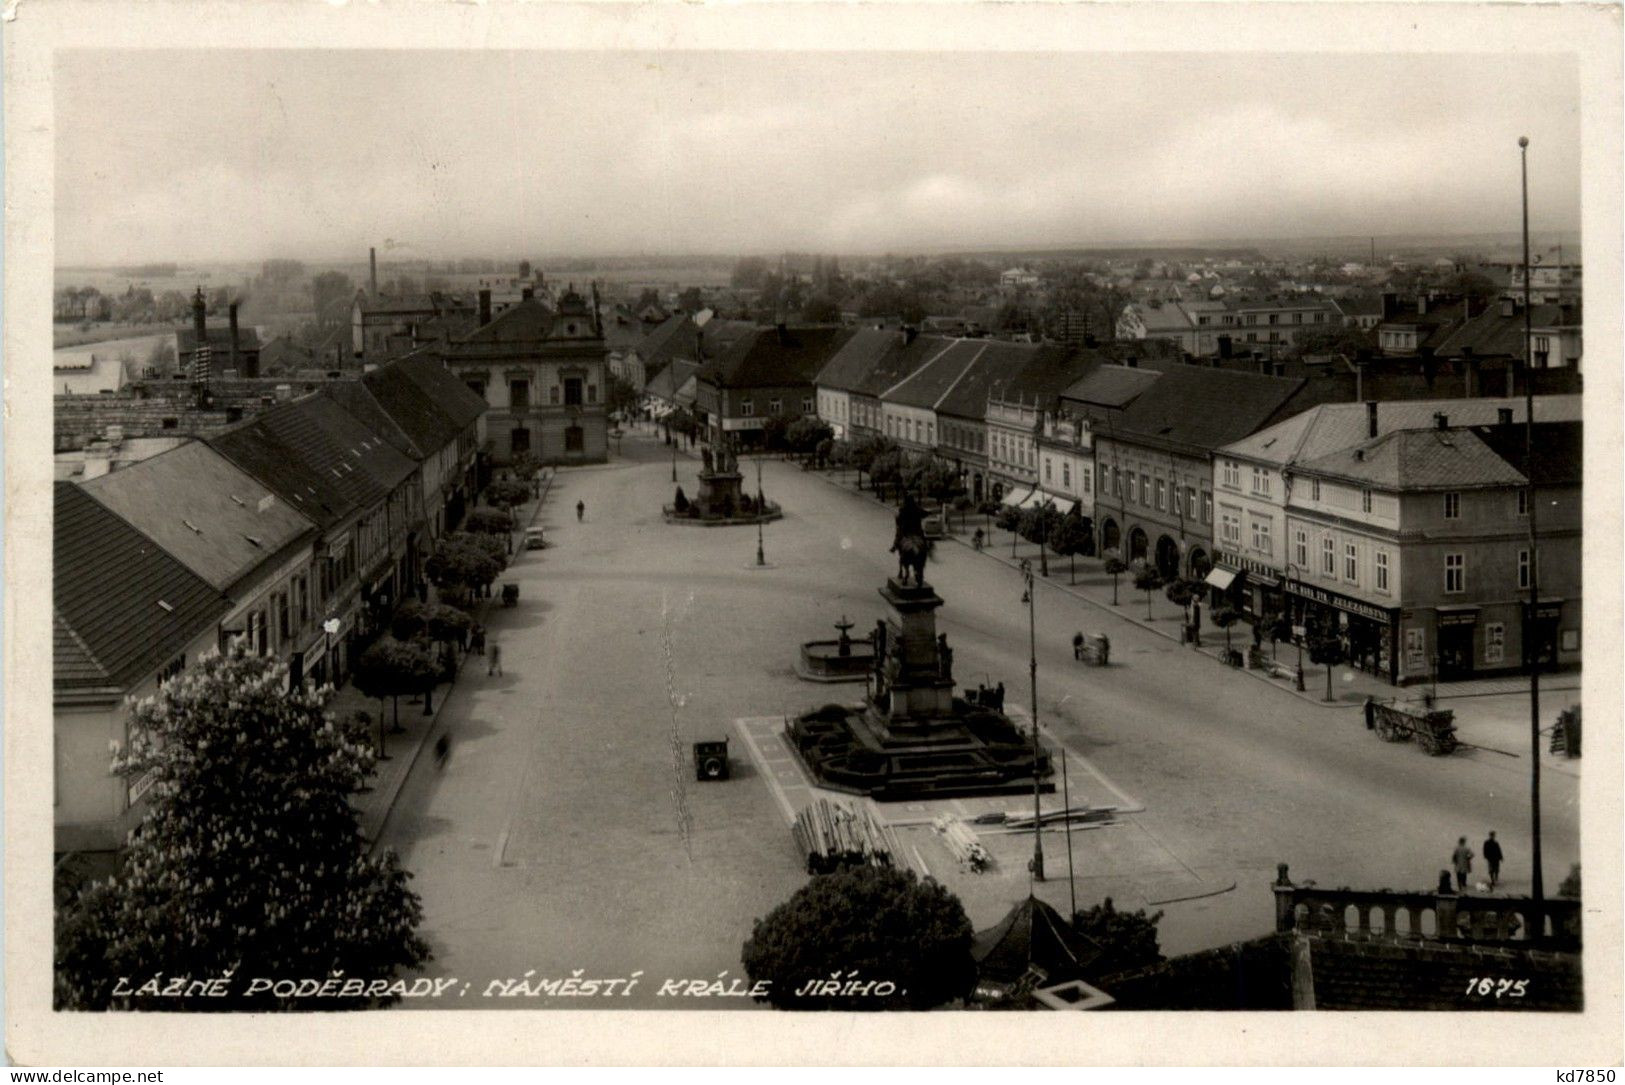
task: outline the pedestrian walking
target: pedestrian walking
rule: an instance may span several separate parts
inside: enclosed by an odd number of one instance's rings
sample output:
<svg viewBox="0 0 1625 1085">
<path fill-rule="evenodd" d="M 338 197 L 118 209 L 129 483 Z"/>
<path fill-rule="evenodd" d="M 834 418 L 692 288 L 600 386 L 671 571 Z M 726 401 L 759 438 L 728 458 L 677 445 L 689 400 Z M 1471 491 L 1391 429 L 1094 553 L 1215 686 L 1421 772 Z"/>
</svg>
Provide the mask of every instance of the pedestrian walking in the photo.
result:
<svg viewBox="0 0 1625 1085">
<path fill-rule="evenodd" d="M 1365 701 L 1364 706 L 1364 716 L 1365 726 L 1367 730 L 1375 730 L 1375 704 L 1374 699 L 1368 696 Z"/>
<path fill-rule="evenodd" d="M 1492 891 L 1497 888 L 1500 865 L 1503 859 L 1502 848 L 1497 840 L 1495 831 L 1490 831 L 1481 848 L 1482 854 L 1489 868 L 1489 886 Z"/>
<path fill-rule="evenodd" d="M 1465 836 L 1458 838 L 1458 844 L 1451 856 L 1452 868 L 1454 872 L 1458 892 L 1466 888 L 1474 854 L 1471 848 L 1467 844 Z"/>
<path fill-rule="evenodd" d="M 449 737 L 443 734 L 436 741 L 434 747 L 434 755 L 437 768 L 443 768 L 446 761 L 449 755 Z"/>
<path fill-rule="evenodd" d="M 584 501 L 578 500 L 576 507 L 578 522 L 582 522 L 584 515 Z"/>
<path fill-rule="evenodd" d="M 477 623 L 472 626 L 470 637 L 471 641 L 471 650 L 476 654 L 484 656 L 485 652 L 486 633 L 483 626 Z"/>
<path fill-rule="evenodd" d="M 503 673 L 501 659 L 501 649 L 499 644 L 493 642 L 490 647 L 488 670 L 488 676 L 493 675 L 501 676 Z"/>
<path fill-rule="evenodd" d="M 1084 635 L 1080 632 L 1075 633 L 1072 642 L 1075 660 L 1081 660 L 1083 652 L 1084 640 Z"/>
</svg>

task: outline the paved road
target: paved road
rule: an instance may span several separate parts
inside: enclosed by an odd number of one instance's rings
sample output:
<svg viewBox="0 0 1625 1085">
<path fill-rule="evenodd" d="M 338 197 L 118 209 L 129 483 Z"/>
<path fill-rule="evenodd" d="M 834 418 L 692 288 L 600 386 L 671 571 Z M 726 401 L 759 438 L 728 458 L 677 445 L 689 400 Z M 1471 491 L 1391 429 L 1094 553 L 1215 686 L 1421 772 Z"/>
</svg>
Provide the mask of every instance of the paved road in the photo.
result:
<svg viewBox="0 0 1625 1085">
<path fill-rule="evenodd" d="M 856 686 L 814 687 L 795 678 L 791 662 L 798 642 L 828 635 L 843 612 L 865 630 L 885 609 L 875 590 L 893 569 L 888 511 L 783 462 L 764 465 L 765 490 L 788 514 L 766 528 L 767 569 L 755 567 L 755 531 L 666 526 L 657 507 L 672 498 L 669 451 L 646 438 L 629 437 L 613 465 L 561 472 L 541 516 L 554 547 L 522 556 L 505 577 L 521 584 L 521 605 L 492 619 L 492 637 L 503 645 L 505 678 L 468 669 L 444 709 L 454 751 L 444 771 L 425 758 L 405 787 L 381 841 L 401 852 L 424 899 L 435 973 L 473 980 L 472 1002 L 489 979 L 584 970 L 602 978 L 644 969 L 647 994 L 654 978 L 738 975 L 738 950 L 752 923 L 804 881 L 779 798 L 743 748 L 731 782 L 695 783 L 688 743 L 737 732 L 734 720 L 778 715 L 855 695 Z M 1089 764 L 1073 774 L 1074 800 L 1116 801 L 1088 766 L 1145 808 L 1073 841 L 1080 906 L 1110 895 L 1127 908 L 1189 894 L 1200 899 L 1164 905 L 1163 948 L 1178 952 L 1265 933 L 1274 915 L 1267 886 L 1279 861 L 1320 884 L 1430 887 L 1460 834 L 1476 844 L 1494 827 L 1508 849 L 1507 889 L 1527 889 L 1527 781 L 1522 761 L 1470 750 L 1442 760 L 1370 736 L 1354 711 L 1318 709 L 1049 588 L 1037 596 L 1040 713 L 1048 734 Z M 954 648 L 958 684 L 1004 680 L 1011 702 L 1027 701 L 1028 626 L 1018 575 L 985 555 L 943 544 L 926 575 L 946 601 L 938 621 Z M 907 846 L 960 893 L 980 928 L 1028 891 L 1019 863 L 1031 840 L 998 840 L 999 877 L 953 877 L 923 830 Z M 1578 856 L 1577 779 L 1547 776 L 1544 787 L 1546 874 L 1549 890 Z M 1113 667 L 1083 669 L 1071 660 L 1070 635 L 1081 626 L 1110 633 Z M 1049 833 L 1046 900 L 1066 904 L 1064 843 Z M 679 478 L 692 494 L 697 462 L 679 459 Z"/>
</svg>

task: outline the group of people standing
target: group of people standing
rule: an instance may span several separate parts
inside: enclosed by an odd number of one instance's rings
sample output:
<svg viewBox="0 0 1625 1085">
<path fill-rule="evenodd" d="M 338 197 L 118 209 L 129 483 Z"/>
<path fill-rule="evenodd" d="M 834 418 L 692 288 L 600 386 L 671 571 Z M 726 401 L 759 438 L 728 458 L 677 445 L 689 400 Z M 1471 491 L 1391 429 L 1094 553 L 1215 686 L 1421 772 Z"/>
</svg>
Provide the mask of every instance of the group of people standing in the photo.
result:
<svg viewBox="0 0 1625 1085">
<path fill-rule="evenodd" d="M 1458 843 L 1450 858 L 1458 892 L 1466 889 L 1475 856 L 1467 841 L 1467 837 L 1458 837 Z M 1481 848 L 1482 856 L 1488 867 L 1490 891 L 1498 887 L 1500 867 L 1503 859 L 1503 851 L 1494 831 L 1490 831 Z"/>
</svg>

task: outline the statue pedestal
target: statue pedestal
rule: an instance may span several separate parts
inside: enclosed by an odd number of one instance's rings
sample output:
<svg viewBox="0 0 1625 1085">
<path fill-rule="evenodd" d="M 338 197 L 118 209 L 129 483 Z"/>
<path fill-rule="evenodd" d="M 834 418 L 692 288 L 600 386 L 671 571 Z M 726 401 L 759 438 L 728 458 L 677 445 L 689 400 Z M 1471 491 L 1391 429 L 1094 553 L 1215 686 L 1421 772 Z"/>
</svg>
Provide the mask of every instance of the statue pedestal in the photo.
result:
<svg viewBox="0 0 1625 1085">
<path fill-rule="evenodd" d="M 731 517 L 739 515 L 742 492 L 742 474 L 738 472 L 702 472 L 699 477 L 699 492 L 695 501 L 704 517 Z"/>
</svg>

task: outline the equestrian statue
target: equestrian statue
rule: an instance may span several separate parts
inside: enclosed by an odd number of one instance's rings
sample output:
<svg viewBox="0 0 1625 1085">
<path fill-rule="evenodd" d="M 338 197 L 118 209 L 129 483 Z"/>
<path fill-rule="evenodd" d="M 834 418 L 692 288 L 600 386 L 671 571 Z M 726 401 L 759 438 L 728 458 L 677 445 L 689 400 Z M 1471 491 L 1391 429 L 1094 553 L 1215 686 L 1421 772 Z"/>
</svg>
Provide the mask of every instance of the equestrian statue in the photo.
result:
<svg viewBox="0 0 1625 1085">
<path fill-rule="evenodd" d="M 895 517 L 896 529 L 890 551 L 898 554 L 899 564 L 897 578 L 900 583 L 909 584 L 909 571 L 913 573 L 914 586 L 924 586 L 923 576 L 929 550 L 929 542 L 924 533 L 924 515 L 911 493 L 905 495 L 903 503 Z"/>
</svg>

